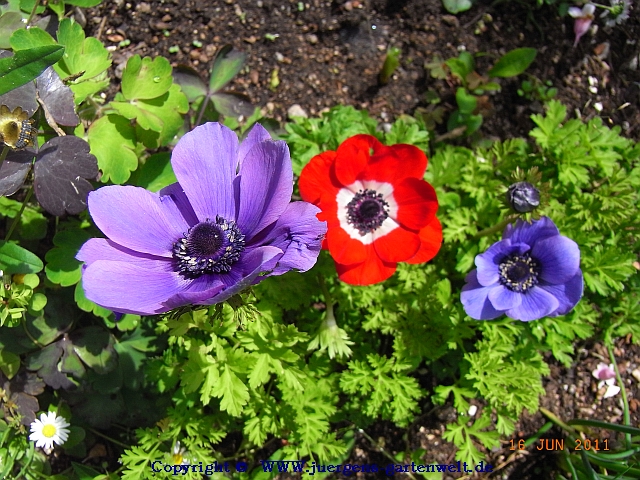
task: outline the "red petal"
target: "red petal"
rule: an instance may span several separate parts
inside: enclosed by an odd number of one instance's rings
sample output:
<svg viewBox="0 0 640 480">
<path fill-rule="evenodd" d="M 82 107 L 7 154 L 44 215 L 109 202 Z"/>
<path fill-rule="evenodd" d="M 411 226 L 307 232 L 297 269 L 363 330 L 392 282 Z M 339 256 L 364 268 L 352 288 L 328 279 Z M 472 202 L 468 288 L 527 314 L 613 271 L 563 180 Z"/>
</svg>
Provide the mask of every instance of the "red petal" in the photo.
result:
<svg viewBox="0 0 640 480">
<path fill-rule="evenodd" d="M 306 201 L 317 205 L 321 197 L 325 195 L 335 196 L 340 187 L 336 185 L 332 181 L 331 168 L 335 161 L 336 157 L 336 152 L 332 151 L 326 151 L 312 158 L 308 164 L 302 170 L 299 181 L 299 188 L 302 199 Z"/>
<path fill-rule="evenodd" d="M 414 256 L 419 249 L 421 244 L 420 239 L 417 233 L 407 230 L 400 226 L 389 233 L 375 240 L 373 243 L 376 252 L 384 262 L 397 263 L 408 259 Z"/>
<path fill-rule="evenodd" d="M 364 262 L 353 265 L 344 265 L 336 262 L 336 269 L 340 280 L 352 285 L 369 285 L 381 282 L 392 276 L 396 269 L 396 264 L 384 262 L 380 259 L 370 244 L 367 249 L 367 258 Z"/>
<path fill-rule="evenodd" d="M 326 236 L 328 248 L 334 260 L 339 263 L 346 264 L 354 264 L 365 261 L 367 255 L 366 249 L 369 248 L 358 240 L 352 238 L 338 225 L 330 224 Z"/>
<path fill-rule="evenodd" d="M 419 251 L 406 263 L 413 264 L 424 263 L 435 257 L 439 250 L 442 244 L 442 227 L 438 219 L 434 217 L 433 221 L 419 232 L 419 237 L 421 241 L 421 245 Z"/>
<path fill-rule="evenodd" d="M 406 178 L 394 187 L 393 196 L 398 205 L 398 211 L 396 221 L 407 228 L 414 230 L 419 230 L 429 224 L 435 216 L 438 206 L 436 193 L 432 186 L 425 181 L 414 178 Z"/>
<path fill-rule="evenodd" d="M 361 134 L 351 137 L 346 140 L 338 147 L 335 165 L 335 171 L 337 179 L 342 185 L 346 186 L 350 185 L 358 179 L 362 178 L 362 175 L 366 170 L 370 161 L 370 149 L 386 148 L 372 135 Z"/>
<path fill-rule="evenodd" d="M 371 159 L 366 175 L 366 179 L 395 183 L 407 177 L 411 177 L 419 179 L 423 178 L 427 165 L 427 157 L 420 149 L 414 146 L 405 144 L 398 144 L 388 147 L 381 145 L 382 148 L 374 148 L 374 154 Z"/>
</svg>

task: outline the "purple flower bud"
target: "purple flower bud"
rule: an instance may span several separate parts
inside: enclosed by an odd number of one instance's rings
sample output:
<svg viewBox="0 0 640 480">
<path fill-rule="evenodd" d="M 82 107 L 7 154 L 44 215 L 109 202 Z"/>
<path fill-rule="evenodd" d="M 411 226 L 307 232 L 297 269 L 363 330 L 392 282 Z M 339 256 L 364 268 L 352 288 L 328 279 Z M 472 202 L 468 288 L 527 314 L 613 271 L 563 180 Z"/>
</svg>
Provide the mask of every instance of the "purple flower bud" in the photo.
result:
<svg viewBox="0 0 640 480">
<path fill-rule="evenodd" d="M 506 196 L 507 201 L 512 208 L 517 212 L 522 213 L 527 213 L 532 211 L 540 205 L 540 191 L 530 183 L 525 181 L 512 184 L 508 189 Z"/>
</svg>

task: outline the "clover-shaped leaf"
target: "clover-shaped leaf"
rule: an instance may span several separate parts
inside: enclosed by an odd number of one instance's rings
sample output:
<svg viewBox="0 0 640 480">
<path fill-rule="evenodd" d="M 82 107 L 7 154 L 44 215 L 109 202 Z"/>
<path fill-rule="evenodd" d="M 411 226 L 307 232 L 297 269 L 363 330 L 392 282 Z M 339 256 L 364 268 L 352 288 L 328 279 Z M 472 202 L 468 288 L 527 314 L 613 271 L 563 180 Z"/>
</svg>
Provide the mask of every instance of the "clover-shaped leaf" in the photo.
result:
<svg viewBox="0 0 640 480">
<path fill-rule="evenodd" d="M 153 61 L 150 57 L 141 58 L 138 54 L 130 57 L 123 72 L 122 81 L 122 93 L 127 100 L 146 99 L 152 99 L 160 96 L 166 93 L 172 85 L 173 81 L 171 74 L 172 68 L 168 60 L 163 57 L 156 57 Z"/>
<path fill-rule="evenodd" d="M 32 371 L 37 371 L 38 375 L 43 379 L 45 383 L 55 389 L 73 389 L 78 384 L 59 370 L 59 363 L 64 352 L 63 346 L 64 338 L 47 346 L 38 352 L 26 358 L 26 368 Z"/>
<path fill-rule="evenodd" d="M 10 48 L 9 40 L 12 34 L 19 29 L 22 29 L 23 25 L 22 19 L 22 15 L 17 12 L 6 12 L 0 16 L 0 48 Z"/>
<path fill-rule="evenodd" d="M 87 133 L 92 152 L 97 158 L 99 167 L 103 174 L 102 179 L 103 183 L 110 180 L 114 183 L 121 184 L 125 182 L 138 165 L 138 158 L 135 152 L 136 142 L 135 130 L 124 116 L 117 115 L 107 115 L 93 122 Z"/>
<path fill-rule="evenodd" d="M 14 404 L 17 411 L 23 417 L 21 421 L 23 425 L 27 426 L 35 420 L 36 414 L 39 410 L 39 404 L 36 396 L 40 394 L 44 391 L 45 384 L 36 374 L 28 372 L 23 369 L 9 381 L 0 371 L 0 386 L 5 392 L 10 401 Z M 5 419 L 9 413 L 7 404 L 2 403 Z"/>
<path fill-rule="evenodd" d="M 70 86 L 75 95 L 75 103 L 79 104 L 88 96 L 98 92 L 109 85 L 109 80 L 105 73 L 111 64 L 110 54 L 97 38 L 90 37 L 85 39 L 85 33 L 79 24 L 69 19 L 65 19 L 59 24 L 58 35 L 58 42 L 65 47 L 64 55 L 54 68 L 63 78 L 82 73 L 80 77 L 72 82 Z"/>
<path fill-rule="evenodd" d="M 109 332 L 102 328 L 97 326 L 90 326 L 74 331 L 71 335 L 74 350 L 83 362 L 99 374 L 105 374 L 113 370 L 117 364 L 117 354 L 114 348 L 114 338 Z"/>
<path fill-rule="evenodd" d="M 90 237 L 87 232 L 79 228 L 71 228 L 58 232 L 53 239 L 55 247 L 48 251 L 45 257 L 47 264 L 45 268 L 45 272 L 49 280 L 57 284 L 64 286 L 70 286 L 79 282 L 81 277 L 81 262 L 74 258 L 80 248 Z"/>
<path fill-rule="evenodd" d="M 86 209 L 88 193 L 94 188 L 87 179 L 94 179 L 99 175 L 96 157 L 90 153 L 88 143 L 82 139 L 74 136 L 65 136 L 63 137 L 55 137 L 48 141 L 40 148 L 35 166 L 35 176 L 34 185 L 36 197 L 43 208 L 53 215 L 61 216 L 65 213 L 76 214 Z"/>
<path fill-rule="evenodd" d="M 246 60 L 246 54 L 235 49 L 230 45 L 226 45 L 218 53 L 212 65 L 208 87 L 195 70 L 186 66 L 178 66 L 173 74 L 175 82 L 180 85 L 183 91 L 192 103 L 203 97 L 202 102 L 206 102 L 205 108 L 212 104 L 217 112 L 230 117 L 249 116 L 255 111 L 248 96 L 237 92 L 227 91 L 221 91 L 241 70 Z"/>
</svg>

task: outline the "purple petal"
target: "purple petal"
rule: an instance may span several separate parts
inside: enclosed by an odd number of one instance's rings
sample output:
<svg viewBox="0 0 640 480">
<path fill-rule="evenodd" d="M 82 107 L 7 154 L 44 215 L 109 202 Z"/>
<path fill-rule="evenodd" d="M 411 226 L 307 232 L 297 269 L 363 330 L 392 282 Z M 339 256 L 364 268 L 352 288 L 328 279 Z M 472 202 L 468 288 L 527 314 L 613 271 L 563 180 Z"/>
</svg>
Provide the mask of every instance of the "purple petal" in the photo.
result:
<svg viewBox="0 0 640 480">
<path fill-rule="evenodd" d="M 540 288 L 534 287 L 525 294 L 521 294 L 522 300 L 519 306 L 506 311 L 507 316 L 514 319 L 524 321 L 530 321 L 539 319 L 549 315 L 559 307 L 559 303 L 555 296 Z"/>
<path fill-rule="evenodd" d="M 170 196 L 185 219 L 188 224 L 192 226 L 197 224 L 199 221 L 187 197 L 179 183 L 174 183 L 160 190 L 158 193 L 161 197 L 166 196 Z"/>
<path fill-rule="evenodd" d="M 281 275 L 292 269 L 304 272 L 312 268 L 316 263 L 321 247 L 322 240 L 327 230 L 326 222 L 319 221 L 316 215 L 320 212 L 319 208 L 306 202 L 293 202 L 287 206 L 286 210 L 274 225 L 266 234 L 254 239 L 262 245 L 276 246 L 286 253 L 267 269 L 272 270 L 269 275 Z"/>
<path fill-rule="evenodd" d="M 479 283 L 484 286 L 489 286 L 494 285 L 499 282 L 500 277 L 499 272 L 499 265 L 505 257 L 515 254 L 522 254 L 526 252 L 531 248 L 528 245 L 520 243 L 516 244 L 512 244 L 511 240 L 507 239 L 495 243 L 491 246 L 483 253 L 476 256 L 475 263 L 478 268 L 477 278 Z"/>
<path fill-rule="evenodd" d="M 541 279 L 551 284 L 562 284 L 574 277 L 579 269 L 580 259 L 580 251 L 578 245 L 572 240 L 561 235 L 557 235 L 536 242 L 531 251 L 531 256 L 539 262 L 541 270 L 540 275 Z"/>
<path fill-rule="evenodd" d="M 551 294 L 559 300 L 559 307 L 547 316 L 554 316 L 565 315 L 575 307 L 583 295 L 583 287 L 584 289 L 582 272 L 579 271 L 574 277 L 564 284 L 556 285 L 550 285 L 540 284 L 539 287 Z"/>
<path fill-rule="evenodd" d="M 535 221 L 531 224 L 518 219 L 515 227 L 509 223 L 505 229 L 503 235 L 503 240 L 508 238 L 511 239 L 512 243 L 523 243 L 532 246 L 535 242 L 547 237 L 559 235 L 559 232 L 557 228 L 550 218 L 546 217 L 541 217 L 539 220 Z"/>
<path fill-rule="evenodd" d="M 147 260 L 143 263 L 102 260 L 97 260 L 88 265 L 83 273 L 83 286 L 86 297 L 99 305 L 116 312 L 144 315 L 158 314 L 171 310 L 164 305 L 168 298 L 185 289 L 189 281 L 183 279 L 177 273 L 173 272 L 172 261 L 162 259 L 154 260 Z"/>
<path fill-rule="evenodd" d="M 239 293 L 253 284 L 258 275 L 266 270 L 265 266 L 269 264 L 273 259 L 282 255 L 282 251 L 278 248 L 270 246 L 264 246 L 250 250 L 247 254 L 243 256 L 239 262 L 243 264 L 241 269 L 233 269 L 227 274 L 219 275 L 219 278 L 225 283 L 227 287 L 217 295 L 205 301 L 197 302 L 200 304 L 207 305 L 211 305 L 222 302 Z"/>
<path fill-rule="evenodd" d="M 189 226 L 170 196 L 161 197 L 157 194 L 138 187 L 128 186 L 106 186 L 90 193 L 88 199 L 89 211 L 94 221 L 103 233 L 113 241 L 123 246 L 136 251 L 170 258 L 173 244 L 188 230 Z"/>
<path fill-rule="evenodd" d="M 247 237 L 247 241 L 251 240 L 252 236 L 277 220 L 284 211 L 291 200 L 293 188 L 293 174 L 288 147 L 284 141 L 275 141 L 271 140 L 256 144 L 249 150 L 243 162 L 240 172 L 238 225 L 240 229 Z"/>
<path fill-rule="evenodd" d="M 267 130 L 259 124 L 256 123 L 252 128 L 246 137 L 241 143 L 239 147 L 238 157 L 239 161 L 240 168 L 246 157 L 249 152 L 255 145 L 265 141 L 272 141 L 271 137 Z"/>
<path fill-rule="evenodd" d="M 98 260 L 103 260 L 127 262 L 136 264 L 145 265 L 148 260 L 161 260 L 158 257 L 151 255 L 134 251 L 120 245 L 108 239 L 98 238 L 91 238 L 84 244 L 76 255 L 76 259 L 80 261 L 85 262 L 86 266 Z"/>
<path fill-rule="evenodd" d="M 495 309 L 488 298 L 488 294 L 495 287 L 485 287 L 479 284 L 475 269 L 467 275 L 466 280 L 467 284 L 462 288 L 461 297 L 461 302 L 468 316 L 477 320 L 488 320 L 497 318 L 504 313 Z"/>
<path fill-rule="evenodd" d="M 228 128 L 216 123 L 207 123 L 196 128 L 182 137 L 174 149 L 171 160 L 174 172 L 195 213 L 202 222 L 205 218 L 215 219 L 217 214 L 228 220 L 235 220 L 236 207 L 233 189 L 233 181 L 236 175 L 238 159 L 238 140 L 236 134 Z"/>
<path fill-rule="evenodd" d="M 522 301 L 523 294 L 510 290 L 502 285 L 493 287 L 489 292 L 488 298 L 496 310 L 503 310 L 501 311 L 512 309 L 518 307 Z"/>
</svg>

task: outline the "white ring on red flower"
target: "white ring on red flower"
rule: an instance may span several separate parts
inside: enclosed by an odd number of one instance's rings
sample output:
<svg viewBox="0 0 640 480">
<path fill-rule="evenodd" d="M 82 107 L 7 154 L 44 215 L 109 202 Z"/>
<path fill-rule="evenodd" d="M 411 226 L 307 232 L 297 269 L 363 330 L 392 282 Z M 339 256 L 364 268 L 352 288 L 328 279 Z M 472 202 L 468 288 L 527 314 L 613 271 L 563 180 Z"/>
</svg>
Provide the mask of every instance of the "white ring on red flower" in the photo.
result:
<svg viewBox="0 0 640 480">
<path fill-rule="evenodd" d="M 356 181 L 348 186 L 344 187 L 339 190 L 336 196 L 337 210 L 337 216 L 341 227 L 350 237 L 368 245 L 399 227 L 398 223 L 394 220 L 397 216 L 398 210 L 398 205 L 393 195 L 393 185 L 387 182 L 379 182 L 372 180 Z M 348 211 L 347 206 L 358 192 L 366 190 L 372 190 L 382 195 L 383 199 L 388 205 L 387 211 L 388 215 L 379 228 L 372 232 L 368 233 L 363 236 L 359 232 L 354 226 L 349 223 L 347 217 Z"/>
</svg>

